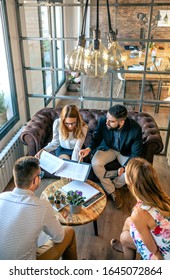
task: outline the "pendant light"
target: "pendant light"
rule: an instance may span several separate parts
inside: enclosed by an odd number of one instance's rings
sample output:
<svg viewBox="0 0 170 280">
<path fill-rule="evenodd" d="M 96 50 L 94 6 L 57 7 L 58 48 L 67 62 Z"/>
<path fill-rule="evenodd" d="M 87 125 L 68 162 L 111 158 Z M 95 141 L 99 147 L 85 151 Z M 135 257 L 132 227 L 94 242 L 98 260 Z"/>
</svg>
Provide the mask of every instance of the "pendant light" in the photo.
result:
<svg viewBox="0 0 170 280">
<path fill-rule="evenodd" d="M 167 6 L 166 14 L 164 18 L 163 17 L 163 22 L 166 24 L 168 24 L 169 19 L 168 18 L 168 11 L 167 13 L 168 8 Z"/>
<path fill-rule="evenodd" d="M 116 37 L 118 32 L 114 32 L 111 25 L 110 11 L 109 8 L 109 2 L 110 1 L 106 0 L 107 2 L 108 21 L 109 26 L 108 41 L 108 67 L 113 70 L 119 69 L 123 67 L 127 59 L 127 54 L 125 50 L 121 47 L 117 41 Z"/>
<path fill-rule="evenodd" d="M 96 19 L 96 28 L 93 32 L 93 42 L 85 51 L 84 67 L 85 73 L 89 76 L 94 78 L 98 77 L 102 77 L 107 73 L 108 67 L 108 57 L 107 50 L 103 44 L 101 43 L 99 25 L 99 0 L 97 0 Z"/>
<path fill-rule="evenodd" d="M 84 73 L 84 53 L 86 41 L 85 37 L 86 21 L 87 16 L 88 0 L 86 0 L 85 10 L 84 13 L 82 25 L 81 34 L 78 39 L 78 43 L 75 49 L 70 51 L 66 56 L 65 59 L 65 67 L 71 71 Z"/>
</svg>

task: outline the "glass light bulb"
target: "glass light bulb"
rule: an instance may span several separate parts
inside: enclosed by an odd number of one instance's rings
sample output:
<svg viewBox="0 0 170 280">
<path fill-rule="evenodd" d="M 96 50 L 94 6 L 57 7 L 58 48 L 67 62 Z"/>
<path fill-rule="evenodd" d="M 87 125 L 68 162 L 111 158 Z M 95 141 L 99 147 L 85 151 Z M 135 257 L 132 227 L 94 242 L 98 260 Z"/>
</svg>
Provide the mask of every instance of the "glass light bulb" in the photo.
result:
<svg viewBox="0 0 170 280">
<path fill-rule="evenodd" d="M 72 70 L 70 68 L 69 62 L 70 58 L 72 55 L 74 51 L 75 50 L 70 50 L 72 51 L 69 51 L 65 57 L 65 66 L 68 70 Z"/>
<path fill-rule="evenodd" d="M 84 53 L 86 41 L 85 36 L 84 34 L 83 34 L 79 36 L 76 48 L 75 49 L 70 51 L 66 56 L 65 60 L 65 64 L 66 68 L 67 68 L 71 71 L 84 73 Z"/>
<path fill-rule="evenodd" d="M 108 67 L 108 57 L 107 50 L 104 45 L 100 42 L 99 45 L 99 49 L 95 49 L 94 46 L 93 42 L 86 51 L 85 49 L 84 69 L 87 75 L 91 77 L 102 77 L 107 73 Z"/>
<path fill-rule="evenodd" d="M 125 50 L 119 45 L 117 41 L 113 41 L 109 43 L 108 50 L 108 67 L 111 69 L 115 70 L 123 67 L 125 62 L 126 62 L 127 58 L 127 54 Z"/>
<path fill-rule="evenodd" d="M 84 47 L 80 46 L 77 46 L 75 50 L 73 50 L 67 54 L 65 61 L 66 66 L 69 70 L 77 72 L 79 72 L 83 73 L 84 71 Z"/>
</svg>

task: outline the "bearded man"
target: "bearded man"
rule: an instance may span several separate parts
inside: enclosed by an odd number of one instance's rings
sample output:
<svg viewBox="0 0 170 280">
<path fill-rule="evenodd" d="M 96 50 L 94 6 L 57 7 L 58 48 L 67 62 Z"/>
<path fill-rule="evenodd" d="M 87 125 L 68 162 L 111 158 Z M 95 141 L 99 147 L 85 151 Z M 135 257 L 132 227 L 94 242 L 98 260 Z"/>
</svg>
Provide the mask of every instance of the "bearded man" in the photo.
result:
<svg viewBox="0 0 170 280">
<path fill-rule="evenodd" d="M 142 132 L 140 125 L 134 120 L 128 117 L 127 108 L 122 105 L 118 104 L 111 107 L 108 111 L 106 116 L 103 116 L 99 119 L 98 124 L 94 132 L 92 140 L 90 144 L 86 149 L 82 149 L 79 153 L 79 156 L 83 158 L 87 156 L 90 153 L 95 154 L 92 158 L 92 167 L 96 175 L 99 179 L 103 187 L 106 192 L 111 198 L 115 204 L 118 209 L 122 206 L 122 199 L 120 193 L 118 189 L 125 185 L 125 167 L 128 161 L 132 158 L 141 156 L 143 151 Z M 118 170 L 118 176 L 113 179 L 105 177 L 106 170 L 105 165 L 116 159 L 117 159 L 121 166 Z"/>
</svg>

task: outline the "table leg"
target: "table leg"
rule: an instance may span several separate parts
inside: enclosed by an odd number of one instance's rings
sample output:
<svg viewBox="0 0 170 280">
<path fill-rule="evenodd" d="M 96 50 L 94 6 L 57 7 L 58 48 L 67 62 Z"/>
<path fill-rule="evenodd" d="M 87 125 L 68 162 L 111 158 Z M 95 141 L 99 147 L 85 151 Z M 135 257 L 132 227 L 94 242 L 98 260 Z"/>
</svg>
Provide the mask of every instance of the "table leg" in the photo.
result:
<svg viewBox="0 0 170 280">
<path fill-rule="evenodd" d="M 98 236 L 98 231 L 97 220 L 94 220 L 93 223 L 95 235 Z"/>
</svg>

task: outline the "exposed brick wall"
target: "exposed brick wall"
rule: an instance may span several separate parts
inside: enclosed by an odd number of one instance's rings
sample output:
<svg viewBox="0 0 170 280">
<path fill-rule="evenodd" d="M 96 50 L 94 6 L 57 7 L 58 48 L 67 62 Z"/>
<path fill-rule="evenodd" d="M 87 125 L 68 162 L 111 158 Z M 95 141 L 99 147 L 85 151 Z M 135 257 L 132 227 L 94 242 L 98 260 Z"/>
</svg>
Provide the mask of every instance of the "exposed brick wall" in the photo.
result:
<svg viewBox="0 0 170 280">
<path fill-rule="evenodd" d="M 110 6 L 110 10 L 112 27 L 114 31 L 118 28 L 118 34 L 117 38 L 127 38 L 140 39 L 140 31 L 141 25 L 139 20 L 137 17 L 137 13 L 144 13 L 149 14 L 150 10 L 150 7 L 116 7 Z M 104 38 L 103 43 L 107 43 L 107 34 L 109 29 L 108 26 L 107 8 L 99 5 L 99 23 L 101 34 L 101 38 Z M 170 27 L 155 27 L 151 32 L 151 33 L 155 39 L 170 39 Z M 96 23 L 96 6 L 91 8 L 91 30 L 95 29 Z M 161 7 L 154 7 L 153 14 L 156 15 L 159 10 L 166 10 L 168 6 L 163 6 Z M 133 1 L 127 0 L 119 0 L 118 3 L 143 3 L 143 1 L 139 1 L 137 0 Z M 99 0 L 100 4 L 106 4 L 106 0 Z M 115 2 L 115 0 L 109 0 L 110 5 Z M 156 3 L 164 3 L 164 0 L 159 0 L 161 1 L 156 1 Z M 96 4 L 96 0 L 92 0 L 91 3 Z M 150 3 L 151 1 L 149 0 L 144 3 Z M 121 44 L 126 44 L 129 42 L 125 42 Z M 147 37 L 147 31 L 146 34 Z M 147 29 L 147 24 L 146 27 Z"/>
</svg>

